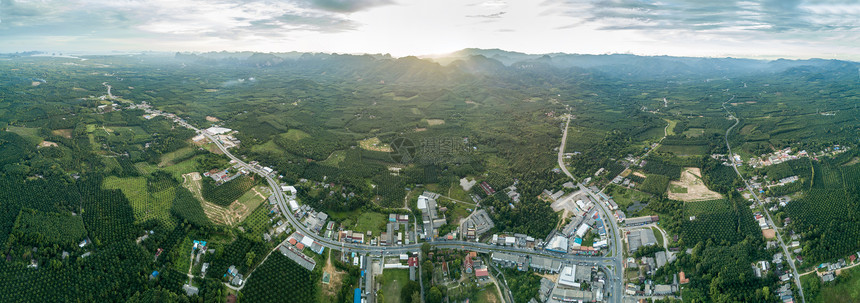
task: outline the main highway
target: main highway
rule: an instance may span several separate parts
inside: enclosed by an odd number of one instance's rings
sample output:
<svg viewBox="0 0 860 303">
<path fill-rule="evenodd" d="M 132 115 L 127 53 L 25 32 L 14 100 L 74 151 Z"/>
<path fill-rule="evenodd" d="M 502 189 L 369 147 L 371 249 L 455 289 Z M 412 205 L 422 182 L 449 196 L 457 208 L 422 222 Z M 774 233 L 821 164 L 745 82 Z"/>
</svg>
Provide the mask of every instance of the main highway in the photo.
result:
<svg viewBox="0 0 860 303">
<path fill-rule="evenodd" d="M 340 242 L 320 236 L 316 233 L 307 229 L 292 213 L 288 207 L 286 197 L 277 181 L 269 174 L 249 164 L 230 153 L 226 147 L 220 142 L 218 138 L 205 131 L 198 130 L 212 142 L 229 158 L 249 171 L 264 177 L 271 188 L 280 212 L 286 217 L 293 228 L 304 235 L 313 239 L 324 247 L 337 250 L 346 250 L 374 257 L 396 254 L 419 252 L 423 244 L 417 243 L 407 245 L 387 246 L 377 246 L 364 244 Z M 425 242 L 434 247 L 475 251 L 480 253 L 503 252 L 533 257 L 538 256 L 547 258 L 567 264 L 586 264 L 600 267 L 605 269 L 609 266 L 613 266 L 618 270 L 614 273 L 606 269 L 608 282 L 616 282 L 612 289 L 614 302 L 620 302 L 621 286 L 620 278 L 615 277 L 621 277 L 621 251 L 619 245 L 615 244 L 616 251 L 612 257 L 600 257 L 565 254 L 526 248 L 501 246 L 477 242 L 436 240 L 431 242 Z M 604 222 L 609 221 L 613 225 L 612 229 L 616 234 L 615 238 L 617 243 L 619 229 L 611 218 L 604 215 Z M 190 125 L 184 126 L 197 130 Z M 585 190 L 594 195 L 586 188 Z"/>
<path fill-rule="evenodd" d="M 721 105 L 728 114 L 731 120 L 732 119 L 736 121 L 731 127 L 727 129 L 725 136 L 725 140 L 728 151 L 728 156 L 731 160 L 733 169 L 741 180 L 742 180 L 756 202 L 756 203 L 762 207 L 763 211 L 766 215 L 769 222 L 774 225 L 773 228 L 776 233 L 776 237 L 792 270 L 792 275 L 802 302 L 805 303 L 805 298 L 800 280 L 800 276 L 796 268 L 795 263 L 787 246 L 784 242 L 779 230 L 775 225 L 767 208 L 759 198 L 754 189 L 738 170 L 738 166 L 733 155 L 731 146 L 728 138 L 730 133 L 739 123 L 739 118 L 730 112 L 726 106 L 727 103 L 732 101 L 735 97 L 734 95 L 728 100 Z"/>
<path fill-rule="evenodd" d="M 611 229 L 613 235 L 610 242 L 612 252 L 610 257 L 599 257 L 604 263 L 608 263 L 614 267 L 614 272 L 609 270 L 604 264 L 600 264 L 608 275 L 608 279 L 605 284 L 610 286 L 612 296 L 604 301 L 611 302 L 621 302 L 623 294 L 623 251 L 620 230 L 614 217 L 603 203 L 601 198 L 595 193 L 582 184 L 577 184 L 581 191 L 591 196 L 600 211 L 604 224 L 608 224 L 607 228 Z M 561 170 L 574 182 L 577 182 L 568 170 L 563 160 L 563 156 L 565 151 L 566 141 L 571 117 L 568 113 L 560 146 L 558 152 L 558 164 Z M 594 260 L 594 257 L 589 258 Z"/>
</svg>

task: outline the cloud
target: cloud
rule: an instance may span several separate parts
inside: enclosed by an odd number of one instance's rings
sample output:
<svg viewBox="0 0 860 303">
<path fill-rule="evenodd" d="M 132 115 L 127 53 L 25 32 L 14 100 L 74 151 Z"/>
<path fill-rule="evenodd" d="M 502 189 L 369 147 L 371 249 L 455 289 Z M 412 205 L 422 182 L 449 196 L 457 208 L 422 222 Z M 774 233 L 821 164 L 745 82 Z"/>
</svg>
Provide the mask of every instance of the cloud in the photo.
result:
<svg viewBox="0 0 860 303">
<path fill-rule="evenodd" d="M 358 24 L 348 18 L 345 14 L 311 7 L 305 4 L 264 0 L 229 1 L 225 0 L 130 0 L 126 1 L 104 0 L 0 0 L 0 36 L 27 36 L 40 35 L 111 38 L 146 37 L 159 37 L 163 39 L 193 39 L 199 37 L 211 37 L 231 39 L 247 36 L 280 38 L 294 31 L 306 31 L 328 33 L 348 31 L 357 28 Z M 357 9 L 360 5 L 378 1 L 358 1 L 351 4 L 343 4 L 340 8 L 347 10 Z M 315 1 L 320 5 L 335 8 L 338 1 Z"/>
<path fill-rule="evenodd" d="M 500 18 L 507 13 L 503 11 L 501 12 L 494 13 L 490 14 L 474 15 L 467 15 L 467 17 L 472 18 L 477 18 L 496 19 Z"/>
<path fill-rule="evenodd" d="M 571 25 L 592 24 L 603 30 L 645 30 L 750 32 L 751 33 L 785 33 L 802 31 L 857 30 L 860 17 L 860 4 L 848 1 L 812 1 L 790 0 L 742 1 L 667 0 L 660 1 L 620 0 L 606 0 L 594 1 L 570 0 L 565 2 L 564 14 L 578 20 Z M 844 9 L 837 13 L 836 7 Z"/>
<path fill-rule="evenodd" d="M 304 0 L 305 4 L 315 8 L 336 12 L 345 13 L 350 13 L 368 9 L 371 8 L 384 5 L 393 4 L 393 1 L 389 0 Z"/>
</svg>

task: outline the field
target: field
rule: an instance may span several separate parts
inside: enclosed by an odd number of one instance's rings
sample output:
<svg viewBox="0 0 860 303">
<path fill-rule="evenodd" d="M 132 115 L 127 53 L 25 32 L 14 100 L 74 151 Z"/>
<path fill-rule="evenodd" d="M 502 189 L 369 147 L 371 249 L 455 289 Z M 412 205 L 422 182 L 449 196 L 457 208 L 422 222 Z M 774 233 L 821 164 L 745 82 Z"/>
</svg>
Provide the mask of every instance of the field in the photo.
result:
<svg viewBox="0 0 860 303">
<path fill-rule="evenodd" d="M 112 176 L 105 179 L 103 185 L 105 189 L 120 189 L 129 201 L 135 216 L 135 222 L 140 223 L 151 219 L 155 219 L 169 228 L 172 228 L 176 223 L 170 215 L 169 211 L 172 205 L 175 197 L 174 188 L 170 187 L 162 188 L 155 188 L 153 192 L 148 191 L 147 179 L 143 177 L 135 177 L 121 178 Z"/>
<path fill-rule="evenodd" d="M 255 145 L 251 147 L 251 150 L 255 152 L 266 152 L 279 154 L 277 153 L 283 153 L 284 151 L 281 147 L 276 144 L 273 140 L 269 140 L 263 144 Z"/>
<path fill-rule="evenodd" d="M 290 129 L 285 133 L 281 134 L 281 137 L 295 141 L 298 141 L 302 139 L 311 137 L 311 135 L 301 130 L 297 129 Z"/>
<path fill-rule="evenodd" d="M 487 284 L 484 288 L 476 293 L 476 297 L 475 302 L 480 303 L 496 303 L 503 302 L 498 298 L 498 294 L 494 284 L 490 283 L 492 284 Z"/>
<path fill-rule="evenodd" d="M 177 161 L 181 162 L 181 161 L 186 159 L 192 155 L 195 151 L 197 147 L 189 146 L 190 147 L 185 147 L 172 152 L 167 153 L 162 155 L 158 167 L 162 168 L 168 166 L 174 165 Z"/>
<path fill-rule="evenodd" d="M 671 181 L 668 196 L 671 199 L 688 202 L 695 201 L 700 201 L 722 199 L 722 195 L 710 190 L 704 183 L 701 177 L 701 172 L 699 168 L 691 167 L 686 167 L 682 173 L 680 181 Z"/>
<path fill-rule="evenodd" d="M 319 278 L 317 271 L 311 272 L 300 266 L 279 252 L 275 252 L 270 255 L 266 261 L 257 268 L 248 280 L 242 291 L 244 296 L 243 301 L 264 303 L 273 302 L 284 302 L 284 300 L 295 302 L 313 302 L 317 291 L 317 286 L 316 282 Z"/>
<path fill-rule="evenodd" d="M 666 152 L 681 156 L 686 156 L 701 155 L 707 152 L 707 146 L 703 145 L 676 145 L 664 144 L 659 147 L 659 151 Z"/>
<path fill-rule="evenodd" d="M 322 270 L 323 272 L 323 277 L 318 284 L 319 286 L 319 290 L 317 296 L 317 302 L 325 303 L 329 302 L 334 303 L 336 299 L 337 293 L 342 288 L 343 279 L 346 274 L 344 271 L 336 269 L 331 261 L 332 250 L 327 250 L 326 262 Z M 323 281 L 328 274 L 328 281 Z"/>
<path fill-rule="evenodd" d="M 391 152 L 392 150 L 390 146 L 386 143 L 381 143 L 380 139 L 376 137 L 360 140 L 359 144 L 362 149 L 375 151 L 386 152 Z"/>
<path fill-rule="evenodd" d="M 400 303 L 401 291 L 409 280 L 409 271 L 406 269 L 385 269 L 382 275 L 377 276 L 377 283 L 380 283 L 382 292 L 384 295 L 385 301 L 381 303 Z"/>
<path fill-rule="evenodd" d="M 271 193 L 269 188 L 261 185 L 253 188 L 244 193 L 235 201 L 226 206 L 217 205 L 204 199 L 202 195 L 202 176 L 196 172 L 182 174 L 183 183 L 181 184 L 186 188 L 202 203 L 205 214 L 212 222 L 232 226 L 244 220 L 265 201 Z"/>
<path fill-rule="evenodd" d="M 642 202 L 648 200 L 651 196 L 651 195 L 637 190 L 629 189 L 613 184 L 610 184 L 606 189 L 607 195 L 611 196 L 614 201 L 619 205 L 619 209 L 627 211 L 629 207 L 635 204 L 635 202 Z"/>
<path fill-rule="evenodd" d="M 17 134 L 26 139 L 34 145 L 39 143 L 43 140 L 38 134 L 38 128 L 18 127 L 12 126 L 7 127 L 7 131 Z"/>
<path fill-rule="evenodd" d="M 703 135 L 704 133 L 704 129 L 702 128 L 692 128 L 685 130 L 683 133 L 684 136 L 689 137 L 698 137 Z"/>
<path fill-rule="evenodd" d="M 354 211 L 344 212 L 332 212 L 329 214 L 331 219 L 341 222 L 344 226 L 345 229 L 350 229 L 361 232 L 372 231 L 375 235 L 379 235 L 384 228 L 388 221 L 388 215 L 374 212 L 361 212 L 359 209 Z"/>
<path fill-rule="evenodd" d="M 805 291 L 809 289 L 814 289 L 817 294 L 810 302 L 832 303 L 830 302 L 841 303 L 856 302 L 860 301 L 860 267 L 855 267 L 843 271 L 838 277 L 837 281 L 822 285 L 819 277 L 814 274 L 807 275 L 802 277 Z M 808 287 L 810 284 L 815 286 Z"/>
<path fill-rule="evenodd" d="M 762 233 L 755 222 L 748 207 L 734 207 L 731 201 L 722 199 L 718 200 L 684 202 L 684 214 L 681 219 L 681 239 L 689 248 L 700 242 L 710 239 L 717 241 L 725 241 L 733 243 L 743 240 L 746 236 L 761 237 Z"/>
</svg>

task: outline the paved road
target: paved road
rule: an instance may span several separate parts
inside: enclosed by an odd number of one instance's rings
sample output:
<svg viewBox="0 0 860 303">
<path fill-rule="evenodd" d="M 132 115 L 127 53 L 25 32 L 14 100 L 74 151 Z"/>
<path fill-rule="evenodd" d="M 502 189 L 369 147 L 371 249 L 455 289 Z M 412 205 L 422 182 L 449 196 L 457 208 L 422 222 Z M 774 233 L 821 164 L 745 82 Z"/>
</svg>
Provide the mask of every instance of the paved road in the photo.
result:
<svg viewBox="0 0 860 303">
<path fill-rule="evenodd" d="M 729 142 L 729 133 L 739 124 L 739 120 L 735 115 L 731 113 L 725 105 L 736 97 L 733 95 L 731 99 L 727 100 L 722 105 L 723 108 L 735 122 L 726 132 L 725 136 L 725 140 L 730 158 L 733 165 L 732 166 L 737 175 L 742 180 L 754 199 L 762 208 L 770 223 L 775 225 L 767 208 L 758 197 L 754 189 L 738 170 L 733 155 L 731 146 Z M 805 298 L 800 280 L 800 276 L 797 271 L 795 264 L 795 260 L 785 244 L 778 228 L 774 225 L 773 229 L 775 230 L 778 241 L 784 252 L 784 254 L 789 263 L 793 273 L 793 278 L 801 298 L 801 302 L 805 303 Z"/>
<path fill-rule="evenodd" d="M 614 217 L 598 196 L 584 185 L 579 183 L 580 190 L 588 194 L 594 199 L 603 219 L 604 224 L 609 224 L 608 228 L 610 228 L 613 234 L 610 242 L 612 251 L 611 253 L 612 257 L 599 257 L 605 262 L 610 262 L 614 266 L 615 272 L 610 271 L 604 266 L 608 275 L 608 283 L 605 285 L 613 285 L 610 292 L 612 296 L 604 300 L 608 302 L 621 302 L 623 294 L 622 287 L 623 268 L 622 265 L 623 253 L 621 244 L 620 230 Z M 561 170 L 574 182 L 577 181 L 568 170 L 563 160 L 571 116 L 568 114 L 561 142 L 558 153 L 558 164 Z M 595 259 L 593 256 L 588 259 Z"/>
<path fill-rule="evenodd" d="M 563 160 L 564 150 L 565 152 L 566 141 L 571 117 L 568 113 L 565 127 L 563 131 L 563 135 L 560 146 L 558 156 L 558 164 L 563 172 L 574 182 L 576 182 L 576 180 L 568 170 Z"/>
<path fill-rule="evenodd" d="M 421 244 L 417 243 L 395 246 L 374 246 L 365 244 L 345 243 L 322 237 L 306 228 L 292 213 L 288 207 L 285 197 L 277 181 L 265 172 L 257 169 L 231 154 L 215 137 L 207 133 L 203 132 L 224 154 L 248 170 L 264 177 L 273 191 L 278 207 L 295 229 L 303 234 L 312 238 L 325 247 L 332 249 L 346 249 L 353 252 L 377 256 L 410 252 L 420 252 Z M 483 253 L 497 251 L 515 253 L 523 255 L 547 257 L 563 261 L 591 263 L 595 264 L 614 258 L 582 256 L 556 253 L 547 251 L 524 248 L 499 246 L 484 243 L 464 241 L 449 241 L 438 239 L 433 242 L 426 242 L 435 247 L 473 250 Z"/>
</svg>

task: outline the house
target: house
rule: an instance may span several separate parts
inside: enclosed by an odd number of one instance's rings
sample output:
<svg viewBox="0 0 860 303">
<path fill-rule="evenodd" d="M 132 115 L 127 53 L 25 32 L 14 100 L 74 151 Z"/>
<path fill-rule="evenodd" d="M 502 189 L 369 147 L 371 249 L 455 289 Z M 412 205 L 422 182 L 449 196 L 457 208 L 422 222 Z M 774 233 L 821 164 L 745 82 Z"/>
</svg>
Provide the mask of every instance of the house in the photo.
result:
<svg viewBox="0 0 860 303">
<path fill-rule="evenodd" d="M 485 267 L 481 268 L 479 268 L 475 270 L 475 276 L 480 279 L 485 279 L 489 276 L 488 269 Z"/>
<path fill-rule="evenodd" d="M 663 285 L 659 284 L 654 286 L 654 295 L 669 295 L 675 292 L 672 285 Z"/>
<path fill-rule="evenodd" d="M 183 286 L 183 290 L 185 291 L 187 296 L 193 296 L 198 294 L 199 293 L 199 289 L 196 287 L 192 286 L 188 284 L 184 284 Z"/>
<path fill-rule="evenodd" d="M 231 285 L 238 286 L 239 286 L 243 285 L 245 281 L 244 280 L 242 274 L 238 274 L 230 281 Z"/>
<path fill-rule="evenodd" d="M 685 284 L 689 283 L 689 279 L 687 279 L 684 272 L 682 270 L 679 274 L 679 284 Z"/>
</svg>

